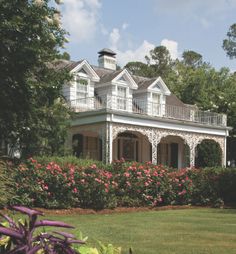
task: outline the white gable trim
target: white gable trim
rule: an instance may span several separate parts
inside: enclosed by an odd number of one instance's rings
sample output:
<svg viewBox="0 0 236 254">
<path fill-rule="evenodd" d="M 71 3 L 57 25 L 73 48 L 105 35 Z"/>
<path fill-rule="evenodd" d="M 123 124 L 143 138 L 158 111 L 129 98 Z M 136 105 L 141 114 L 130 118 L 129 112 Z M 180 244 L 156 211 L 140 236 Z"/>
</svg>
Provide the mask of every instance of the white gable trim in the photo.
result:
<svg viewBox="0 0 236 254">
<path fill-rule="evenodd" d="M 164 95 L 170 95 L 171 93 L 170 91 L 164 82 L 161 77 L 158 77 L 147 89 L 147 91 L 152 92 L 156 92 L 156 90 L 154 88 L 157 83 L 160 83 L 161 87 L 160 88 Z"/>
<path fill-rule="evenodd" d="M 129 72 L 125 69 L 117 75 L 111 82 L 113 84 L 126 84 L 124 83 L 119 81 L 120 78 L 125 75 L 127 80 L 129 81 L 127 82 L 129 87 L 132 89 L 138 89 L 138 85 L 137 84 L 132 77 Z"/>
<path fill-rule="evenodd" d="M 80 63 L 70 71 L 70 73 L 74 73 L 79 71 L 79 70 L 83 68 L 88 74 L 91 78 L 91 80 L 95 82 L 99 82 L 100 80 L 99 76 L 97 74 L 86 60 L 84 60 Z"/>
</svg>

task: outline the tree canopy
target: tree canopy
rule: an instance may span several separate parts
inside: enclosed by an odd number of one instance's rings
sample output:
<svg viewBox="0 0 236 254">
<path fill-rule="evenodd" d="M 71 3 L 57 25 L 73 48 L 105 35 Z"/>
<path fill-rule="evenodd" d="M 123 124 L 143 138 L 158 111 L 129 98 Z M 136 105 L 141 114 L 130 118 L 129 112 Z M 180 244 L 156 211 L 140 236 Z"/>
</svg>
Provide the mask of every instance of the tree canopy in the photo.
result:
<svg viewBox="0 0 236 254">
<path fill-rule="evenodd" d="M 54 7 L 49 6 L 49 0 L 0 0 L 0 76 L 1 83 L 0 104 L 0 139 L 4 140 L 12 144 L 18 144 L 26 154 L 31 154 L 45 150 L 50 153 L 59 149 L 60 144 L 64 142 L 66 119 L 68 119 L 68 111 L 63 103 L 63 99 L 60 95 L 62 85 L 71 78 L 66 71 L 58 71 L 53 67 L 53 63 L 56 59 L 61 58 L 60 50 L 66 41 L 65 37 L 66 33 L 60 26 L 60 12 Z M 60 4 L 60 0 L 55 0 L 56 4 Z"/>
<path fill-rule="evenodd" d="M 223 42 L 223 48 L 226 52 L 229 57 L 232 58 L 236 58 L 236 23 L 232 25 L 231 25 L 228 32 L 227 33 L 227 40 L 226 38 Z"/>
<path fill-rule="evenodd" d="M 152 50 L 147 58 L 147 63 L 135 62 L 128 63 L 125 67 L 127 68 L 134 74 L 152 78 L 155 77 L 162 76 L 171 91 L 186 104 L 192 104 L 197 106 L 203 110 L 208 110 L 219 113 L 226 113 L 228 116 L 228 125 L 233 127 L 232 135 L 236 134 L 236 74 L 231 73 L 228 68 L 222 68 L 218 71 L 208 63 L 204 62 L 202 55 L 194 51 L 190 50 L 183 52 L 182 59 L 173 61 L 171 59 L 167 49 L 163 46 L 159 46 Z"/>
</svg>

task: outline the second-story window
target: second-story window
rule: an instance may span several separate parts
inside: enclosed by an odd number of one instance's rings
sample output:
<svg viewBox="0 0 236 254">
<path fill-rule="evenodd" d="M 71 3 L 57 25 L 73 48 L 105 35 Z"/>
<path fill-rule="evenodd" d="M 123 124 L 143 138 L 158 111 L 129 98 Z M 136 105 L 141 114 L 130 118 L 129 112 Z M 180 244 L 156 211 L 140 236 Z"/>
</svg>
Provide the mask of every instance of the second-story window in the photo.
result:
<svg viewBox="0 0 236 254">
<path fill-rule="evenodd" d="M 126 110 L 126 88 L 124 87 L 119 87 L 118 85 L 117 90 L 117 109 L 124 110 Z"/>
<path fill-rule="evenodd" d="M 152 111 L 153 115 L 160 115 L 161 104 L 160 103 L 160 94 L 154 93 L 152 95 Z"/>
<path fill-rule="evenodd" d="M 88 81 L 87 79 L 77 78 L 76 85 L 76 95 L 77 99 L 79 99 L 86 98 L 88 95 Z"/>
</svg>

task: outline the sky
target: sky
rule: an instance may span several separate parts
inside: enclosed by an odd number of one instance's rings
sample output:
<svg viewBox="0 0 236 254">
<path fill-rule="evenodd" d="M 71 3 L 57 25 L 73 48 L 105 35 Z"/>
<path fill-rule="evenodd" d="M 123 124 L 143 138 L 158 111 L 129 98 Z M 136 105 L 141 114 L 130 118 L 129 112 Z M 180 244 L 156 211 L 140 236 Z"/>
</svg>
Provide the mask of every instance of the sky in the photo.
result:
<svg viewBox="0 0 236 254">
<path fill-rule="evenodd" d="M 116 52 L 118 64 L 123 67 L 127 62 L 134 61 L 145 61 L 144 57 L 152 49 L 156 46 L 164 45 L 169 49 L 172 59 L 180 58 L 184 50 L 192 50 L 201 54 L 204 60 L 216 68 L 227 67 L 234 72 L 236 69 L 236 59 L 231 60 L 227 57 L 225 52 L 222 48 L 222 44 L 231 25 L 236 22 L 236 0 L 64 0 L 62 5 L 60 6 L 62 15 L 62 26 L 70 33 L 67 37 L 70 40 L 65 49 L 71 56 L 72 60 L 88 59 L 89 63 L 97 65 L 97 52 L 103 48 L 109 48 Z"/>
</svg>

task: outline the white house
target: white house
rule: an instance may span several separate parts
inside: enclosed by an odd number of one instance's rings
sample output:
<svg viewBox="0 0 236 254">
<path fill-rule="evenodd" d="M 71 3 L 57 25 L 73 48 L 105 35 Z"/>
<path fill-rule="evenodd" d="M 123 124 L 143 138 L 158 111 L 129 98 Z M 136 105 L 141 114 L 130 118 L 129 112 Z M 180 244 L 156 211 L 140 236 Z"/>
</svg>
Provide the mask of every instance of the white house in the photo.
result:
<svg viewBox="0 0 236 254">
<path fill-rule="evenodd" d="M 147 161 L 164 164 L 178 168 L 195 165 L 196 146 L 204 140 L 213 140 L 219 144 L 222 152 L 222 164 L 226 165 L 226 138 L 230 129 L 227 125 L 226 115 L 200 111 L 194 106 L 186 105 L 173 95 L 161 77 L 151 79 L 132 75 L 125 69 L 117 70 L 115 53 L 109 49 L 104 49 L 99 52 L 98 66 L 92 66 L 85 60 L 77 62 L 69 61 L 61 61 L 60 68 L 68 68 L 74 77 L 70 84 L 64 84 L 63 93 L 71 107 L 76 113 L 71 123 L 67 144 L 77 156 L 87 157 L 108 163 L 114 160 L 122 158 L 129 160 L 142 162 Z"/>
</svg>

